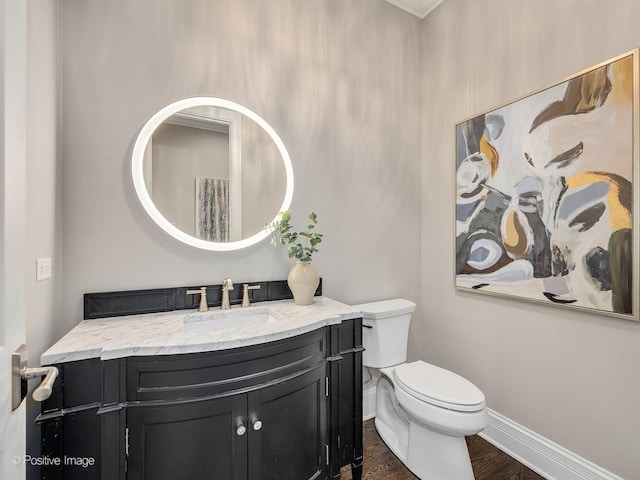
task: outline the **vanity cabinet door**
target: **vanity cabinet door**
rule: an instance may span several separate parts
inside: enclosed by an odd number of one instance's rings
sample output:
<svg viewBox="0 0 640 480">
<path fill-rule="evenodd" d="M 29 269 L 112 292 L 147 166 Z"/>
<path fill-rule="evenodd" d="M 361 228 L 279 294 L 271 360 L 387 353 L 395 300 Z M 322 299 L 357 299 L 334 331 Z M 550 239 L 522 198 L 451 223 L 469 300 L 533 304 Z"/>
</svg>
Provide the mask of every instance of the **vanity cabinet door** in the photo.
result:
<svg viewBox="0 0 640 480">
<path fill-rule="evenodd" d="M 249 393 L 249 479 L 254 480 L 293 480 L 324 479 L 328 478 L 327 453 L 327 407 L 328 399 L 325 392 L 326 366 L 322 365 L 292 379 Z"/>
<path fill-rule="evenodd" d="M 40 425 L 42 438 L 40 458 L 58 461 L 46 463 L 41 467 L 40 478 L 48 480 L 121 480 L 125 478 L 125 427 L 124 390 L 121 380 L 122 362 L 118 360 L 107 360 L 91 359 L 63 363 L 54 365 L 59 369 L 59 378 L 54 382 L 51 396 L 41 404 L 42 411 L 35 421 Z"/>
<path fill-rule="evenodd" d="M 341 324 L 332 326 L 330 336 L 331 352 L 329 357 L 331 373 L 330 397 L 331 411 L 330 433 L 331 453 L 331 470 L 330 475 L 332 479 L 341 479 L 341 467 L 350 465 L 352 470 L 352 479 L 358 480 L 362 477 L 363 461 L 363 425 L 362 358 L 362 319 L 345 320 Z"/>
<path fill-rule="evenodd" d="M 138 408 L 130 408 L 128 412 L 129 444 L 129 455 L 127 461 L 127 480 L 166 480 L 187 479 L 210 480 L 245 480 L 247 476 L 247 432 L 237 431 L 247 412 L 247 395 L 235 395 L 235 396 L 157 406 L 146 406 Z"/>
<path fill-rule="evenodd" d="M 249 393 L 214 399 L 155 406 L 133 407 L 128 410 L 129 448 L 127 480 L 173 480 L 177 479 L 226 480 L 327 479 L 327 469 L 325 453 L 327 448 L 326 422 L 327 398 L 325 394 L 325 366 L 321 365 L 293 378 Z"/>
</svg>

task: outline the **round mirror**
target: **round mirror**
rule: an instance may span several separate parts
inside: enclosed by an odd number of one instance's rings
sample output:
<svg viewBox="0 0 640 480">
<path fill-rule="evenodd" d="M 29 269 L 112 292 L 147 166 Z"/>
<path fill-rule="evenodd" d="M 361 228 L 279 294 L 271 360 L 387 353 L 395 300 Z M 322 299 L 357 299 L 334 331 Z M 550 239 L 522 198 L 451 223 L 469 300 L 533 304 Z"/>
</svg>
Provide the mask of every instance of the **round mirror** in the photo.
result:
<svg viewBox="0 0 640 480">
<path fill-rule="evenodd" d="M 280 218 L 280 213 L 289 209 L 293 193 L 293 171 L 291 161 L 282 140 L 268 123 L 253 111 L 231 101 L 212 97 L 194 97 L 175 102 L 165 107 L 151 117 L 141 130 L 134 144 L 132 156 L 132 178 L 137 195 L 148 214 L 166 232 L 183 243 L 202 249 L 218 251 L 231 251 L 252 245 L 267 237 L 273 229 L 267 226 Z"/>
</svg>

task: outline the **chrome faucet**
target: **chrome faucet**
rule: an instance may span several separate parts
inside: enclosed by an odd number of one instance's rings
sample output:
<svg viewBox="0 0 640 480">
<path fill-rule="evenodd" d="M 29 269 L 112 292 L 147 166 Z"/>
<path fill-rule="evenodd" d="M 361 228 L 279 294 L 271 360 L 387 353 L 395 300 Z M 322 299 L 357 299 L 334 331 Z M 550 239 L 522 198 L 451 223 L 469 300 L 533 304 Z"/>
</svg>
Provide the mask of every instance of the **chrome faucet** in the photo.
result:
<svg viewBox="0 0 640 480">
<path fill-rule="evenodd" d="M 249 307 L 250 305 L 249 292 L 247 291 L 252 290 L 260 289 L 262 287 L 259 285 L 255 285 L 243 284 L 243 295 L 241 307 Z"/>
<path fill-rule="evenodd" d="M 201 287 L 200 289 L 192 290 L 187 290 L 185 294 L 190 295 L 200 294 L 200 302 L 198 310 L 200 312 L 204 312 L 208 311 L 208 306 L 206 294 L 207 287 Z"/>
<path fill-rule="evenodd" d="M 230 278 L 225 278 L 222 282 L 222 296 L 221 309 L 225 310 L 230 308 L 229 295 L 229 290 L 234 290 L 233 284 Z"/>
</svg>

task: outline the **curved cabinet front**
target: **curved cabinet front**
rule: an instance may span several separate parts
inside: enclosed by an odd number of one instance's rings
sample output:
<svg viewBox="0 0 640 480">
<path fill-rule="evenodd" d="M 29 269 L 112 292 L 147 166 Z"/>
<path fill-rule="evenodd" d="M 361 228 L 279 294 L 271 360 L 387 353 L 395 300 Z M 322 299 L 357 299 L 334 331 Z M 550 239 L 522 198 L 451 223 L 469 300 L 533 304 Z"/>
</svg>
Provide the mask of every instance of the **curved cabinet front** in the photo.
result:
<svg viewBox="0 0 640 480">
<path fill-rule="evenodd" d="M 361 421 L 354 420 L 353 414 L 361 411 L 362 394 L 353 375 L 361 366 L 360 353 L 340 345 L 361 322 L 350 320 L 338 325 L 270 343 L 211 352 L 126 358 L 104 361 L 95 359 L 58 364 L 62 376 L 37 421 L 42 425 L 42 456 L 62 459 L 61 465 L 42 466 L 42 478 L 72 480 L 172 480 L 184 478 L 239 480 L 294 479 L 298 480 L 339 478 L 341 465 L 352 464 L 355 478 L 360 477 L 362 461 Z M 74 457 L 93 459 L 90 466 L 66 465 L 64 459 Z M 349 451 L 345 454 L 344 448 L 347 438 Z"/>
<path fill-rule="evenodd" d="M 326 372 L 326 331 L 319 331 L 276 342 L 233 350 L 195 354 L 152 357 L 127 358 L 127 401 L 128 453 L 127 478 L 150 480 L 173 480 L 177 478 L 227 479 L 232 480 L 274 478 L 326 478 L 325 463 L 319 460 L 326 444 L 326 422 L 327 398 L 324 391 Z"/>
</svg>

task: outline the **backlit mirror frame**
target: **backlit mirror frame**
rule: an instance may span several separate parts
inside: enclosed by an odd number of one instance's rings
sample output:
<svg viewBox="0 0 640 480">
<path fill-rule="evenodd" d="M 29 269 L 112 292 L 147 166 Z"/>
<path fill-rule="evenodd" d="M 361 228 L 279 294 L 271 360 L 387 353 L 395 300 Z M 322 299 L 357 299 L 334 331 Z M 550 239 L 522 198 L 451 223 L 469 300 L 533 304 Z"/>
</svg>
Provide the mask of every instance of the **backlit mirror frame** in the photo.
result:
<svg viewBox="0 0 640 480">
<path fill-rule="evenodd" d="M 144 168 L 145 150 L 155 131 L 161 124 L 175 114 L 189 108 L 203 106 L 208 106 L 227 109 L 246 116 L 258 124 L 271 138 L 278 149 L 284 164 L 286 176 L 286 187 L 285 194 L 281 207 L 269 224 L 279 220 L 282 212 L 289 210 L 292 200 L 294 183 L 292 163 L 284 143 L 272 127 L 260 116 L 248 108 L 229 100 L 213 97 L 191 97 L 171 103 L 160 110 L 149 119 L 142 128 L 134 144 L 132 154 L 132 178 L 136 193 L 143 207 L 152 220 L 167 233 L 182 243 L 201 249 L 213 251 L 232 251 L 242 249 L 255 244 L 268 237 L 274 229 L 268 226 L 251 236 L 240 240 L 227 242 L 213 242 L 200 239 L 190 235 L 179 229 L 167 220 L 155 205 L 147 189 L 145 182 Z"/>
</svg>

